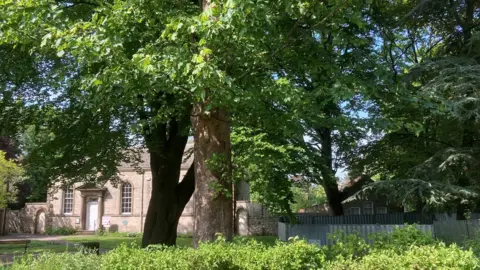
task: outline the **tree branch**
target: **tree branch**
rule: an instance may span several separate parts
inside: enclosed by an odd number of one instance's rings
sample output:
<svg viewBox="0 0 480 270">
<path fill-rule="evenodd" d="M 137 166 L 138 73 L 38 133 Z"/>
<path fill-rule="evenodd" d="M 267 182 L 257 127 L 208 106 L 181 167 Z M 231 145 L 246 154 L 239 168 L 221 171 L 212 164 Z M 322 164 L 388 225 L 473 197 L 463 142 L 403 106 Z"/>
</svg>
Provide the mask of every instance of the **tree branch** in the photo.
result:
<svg viewBox="0 0 480 270">
<path fill-rule="evenodd" d="M 413 134 L 405 133 L 397 133 L 397 135 L 407 137 L 412 137 L 419 138 L 436 142 L 446 145 L 446 146 L 455 147 L 455 146 L 447 142 L 442 141 L 434 138 L 423 136 L 417 136 Z"/>
</svg>

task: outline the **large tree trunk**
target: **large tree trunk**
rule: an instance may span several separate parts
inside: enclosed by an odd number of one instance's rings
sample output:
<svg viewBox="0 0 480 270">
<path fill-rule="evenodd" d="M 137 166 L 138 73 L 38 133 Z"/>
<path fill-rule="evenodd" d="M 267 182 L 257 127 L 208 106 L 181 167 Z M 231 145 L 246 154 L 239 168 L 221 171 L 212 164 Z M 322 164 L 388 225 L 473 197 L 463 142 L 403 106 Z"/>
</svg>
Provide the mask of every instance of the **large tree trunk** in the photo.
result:
<svg viewBox="0 0 480 270">
<path fill-rule="evenodd" d="M 204 89 L 206 99 L 193 105 L 191 120 L 193 129 L 195 146 L 194 151 L 195 177 L 195 225 L 193 237 L 194 246 L 197 246 L 199 241 L 211 241 L 215 239 L 217 233 L 222 233 L 227 240 L 231 240 L 233 233 L 233 205 L 232 194 L 233 190 L 231 157 L 230 124 L 227 111 L 223 108 L 214 107 L 207 111 L 206 106 L 210 98 L 208 89 Z M 202 12 L 207 12 L 212 6 L 212 0 L 200 0 Z"/>
<path fill-rule="evenodd" d="M 329 205 L 333 215 L 336 216 L 340 216 L 344 215 L 343 207 L 342 202 L 342 197 L 340 192 L 336 183 L 331 183 L 327 185 L 325 184 L 323 185 L 325 190 L 326 195 L 328 202 Z"/>
<path fill-rule="evenodd" d="M 186 205 L 194 192 L 195 181 L 194 174 L 194 165 L 192 164 L 181 182 L 179 180 L 184 151 L 188 138 L 181 129 L 186 127 L 185 122 L 188 123 L 188 117 L 187 120 L 179 123 L 172 119 L 168 124 L 159 125 L 147 133 L 146 140 L 147 146 L 150 152 L 150 162 L 152 173 L 152 191 L 145 222 L 142 243 L 142 247 L 154 244 L 175 245 L 176 243 L 178 221 Z"/>
<path fill-rule="evenodd" d="M 195 104 L 191 119 L 194 132 L 195 146 L 194 155 L 196 192 L 195 190 L 195 218 L 194 245 L 196 246 L 199 241 L 210 241 L 215 240 L 215 235 L 219 233 L 223 234 L 227 240 L 231 240 L 233 232 L 233 204 L 232 200 L 231 161 L 230 126 L 228 114 L 222 109 L 218 108 L 211 109 L 207 114 L 203 104 Z"/>
<path fill-rule="evenodd" d="M 338 184 L 335 177 L 335 173 L 333 169 L 332 139 L 331 135 L 332 129 L 323 127 L 325 128 L 317 128 L 316 132 L 321 144 L 322 157 L 324 158 L 322 160 L 323 164 L 318 165 L 320 166 L 323 180 L 323 185 L 330 208 L 334 216 L 340 216 L 344 214 L 342 203 L 342 195 L 338 188 Z"/>
</svg>

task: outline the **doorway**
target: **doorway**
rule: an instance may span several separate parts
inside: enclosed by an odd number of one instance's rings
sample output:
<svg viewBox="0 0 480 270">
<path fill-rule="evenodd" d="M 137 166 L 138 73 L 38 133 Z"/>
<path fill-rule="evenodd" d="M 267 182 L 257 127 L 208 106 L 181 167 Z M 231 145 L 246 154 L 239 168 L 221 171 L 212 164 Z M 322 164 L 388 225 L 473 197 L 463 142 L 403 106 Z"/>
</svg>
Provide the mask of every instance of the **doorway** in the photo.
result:
<svg viewBox="0 0 480 270">
<path fill-rule="evenodd" d="M 44 211 L 40 211 L 37 213 L 36 222 L 36 226 L 35 231 L 37 234 L 41 234 L 45 233 L 45 222 L 46 216 Z"/>
<path fill-rule="evenodd" d="M 248 235 L 248 213 L 244 208 L 240 208 L 242 209 L 237 210 L 236 221 L 236 230 L 238 235 L 242 235 L 243 236 Z"/>
<path fill-rule="evenodd" d="M 98 199 L 89 199 L 87 203 L 86 220 L 86 230 L 89 231 L 95 231 L 98 226 L 98 220 L 97 222 L 98 212 Z"/>
</svg>

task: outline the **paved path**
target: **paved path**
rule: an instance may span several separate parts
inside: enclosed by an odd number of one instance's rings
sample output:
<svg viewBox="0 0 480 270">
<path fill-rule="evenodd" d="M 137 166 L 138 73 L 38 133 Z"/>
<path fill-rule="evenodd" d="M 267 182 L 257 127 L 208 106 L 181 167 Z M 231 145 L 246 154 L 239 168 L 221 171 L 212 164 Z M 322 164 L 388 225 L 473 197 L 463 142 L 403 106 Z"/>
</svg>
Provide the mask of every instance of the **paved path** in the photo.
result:
<svg viewBox="0 0 480 270">
<path fill-rule="evenodd" d="M 15 233 L 13 234 L 9 234 L 4 236 L 0 236 L 0 240 L 18 240 L 27 239 L 32 240 L 49 241 L 53 241 L 60 240 L 62 236 L 52 236 L 36 234 L 21 234 Z"/>
<path fill-rule="evenodd" d="M 67 245 L 72 246 L 79 243 L 68 242 L 61 239 L 64 236 L 53 236 L 34 234 L 9 234 L 4 236 L 0 236 L 0 241 L 15 240 L 21 240 L 26 239 L 24 240 L 41 241 L 47 241 L 53 244 L 63 245 Z M 17 258 L 22 257 L 22 255 L 16 254 L 0 254 L 0 266 L 12 263 L 16 257 Z M 105 253 L 109 251 L 108 249 L 100 248 L 100 252 L 101 254 Z M 35 256 L 41 253 L 29 253 Z M 28 248 L 27 251 L 28 253 Z"/>
</svg>

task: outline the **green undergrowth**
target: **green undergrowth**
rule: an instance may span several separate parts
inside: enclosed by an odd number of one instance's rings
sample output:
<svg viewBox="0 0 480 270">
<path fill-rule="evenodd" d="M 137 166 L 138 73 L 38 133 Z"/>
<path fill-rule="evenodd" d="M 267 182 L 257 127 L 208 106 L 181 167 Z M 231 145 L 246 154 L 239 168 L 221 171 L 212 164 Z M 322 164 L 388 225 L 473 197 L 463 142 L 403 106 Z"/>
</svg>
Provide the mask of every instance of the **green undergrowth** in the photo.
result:
<svg viewBox="0 0 480 270">
<path fill-rule="evenodd" d="M 337 243 L 331 246 L 318 247 L 299 239 L 292 239 L 286 243 L 278 241 L 272 246 L 263 243 L 255 240 L 236 241 L 228 243 L 221 237 L 215 242 L 202 244 L 196 249 L 188 247 L 169 247 L 157 245 L 142 249 L 134 244 L 123 244 L 116 249 L 101 256 L 77 254 L 57 254 L 47 253 L 35 258 L 27 256 L 13 265 L 11 269 L 43 269 L 47 270 L 64 269 L 68 264 L 68 269 L 178 269 L 182 270 L 199 269 L 243 269 L 247 270 L 282 269 L 416 269 L 478 269 L 479 261 L 474 252 L 454 245 L 448 246 L 418 231 L 412 226 L 396 230 L 390 234 L 377 234 L 370 236 L 376 240 L 373 244 L 369 245 L 361 238 L 355 235 L 345 235 L 338 233 L 332 236 Z"/>
<path fill-rule="evenodd" d="M 73 235 L 77 233 L 77 229 L 70 227 L 64 226 L 66 227 L 47 227 L 45 231 L 45 234 L 48 235 Z"/>
</svg>

